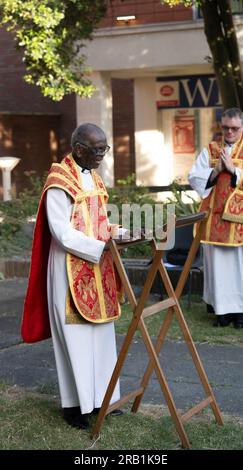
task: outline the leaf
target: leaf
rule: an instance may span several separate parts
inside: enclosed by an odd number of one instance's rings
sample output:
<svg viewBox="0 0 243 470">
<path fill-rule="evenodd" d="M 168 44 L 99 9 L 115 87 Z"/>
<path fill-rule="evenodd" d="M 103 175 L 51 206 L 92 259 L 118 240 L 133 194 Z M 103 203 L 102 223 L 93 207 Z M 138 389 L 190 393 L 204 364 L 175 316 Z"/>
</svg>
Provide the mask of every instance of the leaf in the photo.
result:
<svg viewBox="0 0 243 470">
<path fill-rule="evenodd" d="M 58 0 L 29 0 L 25 1 L 15 0 L 1 0 L 0 25 L 13 32 L 17 47 L 22 50 L 26 71 L 23 79 L 28 83 L 35 84 L 40 88 L 43 95 L 59 102 L 67 94 L 75 93 L 82 97 L 90 97 L 95 90 L 89 78 L 90 71 L 85 64 L 85 57 L 79 51 L 84 48 L 82 44 L 83 40 L 91 39 L 93 30 L 98 24 L 101 18 L 105 15 L 107 2 L 103 0 L 66 0 L 62 2 Z"/>
</svg>

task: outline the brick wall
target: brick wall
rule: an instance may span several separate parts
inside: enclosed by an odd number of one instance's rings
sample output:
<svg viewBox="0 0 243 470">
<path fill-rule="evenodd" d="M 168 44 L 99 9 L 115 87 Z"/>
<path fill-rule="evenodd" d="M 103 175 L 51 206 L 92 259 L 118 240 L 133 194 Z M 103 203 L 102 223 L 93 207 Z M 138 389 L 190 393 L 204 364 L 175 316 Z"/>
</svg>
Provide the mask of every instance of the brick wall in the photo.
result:
<svg viewBox="0 0 243 470">
<path fill-rule="evenodd" d="M 160 0 L 121 0 L 113 0 L 108 8 L 106 17 L 100 24 L 101 27 L 123 26 L 127 23 L 121 21 L 117 21 L 116 16 L 133 15 L 137 16 L 135 20 L 129 21 L 129 25 L 134 25 L 167 22 L 192 20 L 192 12 L 191 8 L 187 8 L 182 5 L 172 8 L 166 5 L 161 4 Z"/>
<path fill-rule="evenodd" d="M 51 163 L 58 160 L 60 119 L 60 115 L 34 115 L 28 114 L 24 115 L 14 114 L 0 114 L 0 156 L 14 156 L 22 159 L 12 172 L 12 188 L 13 194 L 16 194 L 24 188 L 29 186 L 29 175 L 35 175 L 42 176 L 49 168 Z"/>
<path fill-rule="evenodd" d="M 113 127 L 114 149 L 114 171 L 115 181 L 118 179 L 123 179 L 135 172 L 135 154 L 134 133 L 135 129 L 134 118 L 134 85 L 133 80 L 117 79 L 112 79 L 112 86 L 113 108 Z"/>
<path fill-rule="evenodd" d="M 68 96 L 58 103 L 42 96 L 38 87 L 26 84 L 23 80 L 24 68 L 21 52 L 16 50 L 12 35 L 4 29 L 0 28 L 0 155 L 20 156 L 22 160 L 13 173 L 15 189 L 19 190 L 26 181 L 23 171 L 33 169 L 40 174 L 48 168 L 51 161 L 60 160 L 65 153 L 70 150 L 70 136 L 76 125 L 76 104 L 75 95 Z"/>
</svg>

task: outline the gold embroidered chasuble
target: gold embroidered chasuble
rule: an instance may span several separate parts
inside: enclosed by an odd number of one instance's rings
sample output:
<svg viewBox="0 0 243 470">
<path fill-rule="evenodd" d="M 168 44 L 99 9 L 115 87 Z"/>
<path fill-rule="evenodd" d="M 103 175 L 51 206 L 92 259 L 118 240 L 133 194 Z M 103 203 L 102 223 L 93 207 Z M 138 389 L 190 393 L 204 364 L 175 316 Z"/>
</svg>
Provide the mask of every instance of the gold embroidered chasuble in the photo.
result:
<svg viewBox="0 0 243 470">
<path fill-rule="evenodd" d="M 200 211 L 204 211 L 209 209 L 209 215 L 201 241 L 204 243 L 226 246 L 243 246 L 243 136 L 239 141 L 235 143 L 231 155 L 232 160 L 235 167 L 240 168 L 242 172 L 240 180 L 235 189 L 231 185 L 231 181 L 232 175 L 225 171 L 221 172 L 218 177 L 215 185 L 207 198 L 202 201 L 200 207 Z M 218 161 L 222 147 L 218 142 L 210 142 L 208 149 L 210 162 L 210 166 L 214 168 Z"/>
<path fill-rule="evenodd" d="M 66 300 L 66 323 L 78 323 L 86 321 L 96 323 L 102 323 L 112 321 L 120 317 L 120 306 L 118 300 L 119 280 L 113 266 L 112 256 L 109 251 L 104 251 L 99 264 L 90 263 L 68 252 L 66 258 L 69 287 Z M 54 163 L 51 168 L 44 189 L 44 191 L 52 187 L 61 188 L 69 194 L 74 202 L 71 220 L 72 227 L 82 232 L 89 237 L 106 242 L 110 239 L 110 228 L 108 221 L 105 205 L 108 199 L 108 195 L 103 182 L 99 175 L 93 170 L 90 171 L 94 182 L 94 189 L 91 191 L 83 191 L 81 174 L 71 154 L 64 158 L 60 164 Z"/>
</svg>

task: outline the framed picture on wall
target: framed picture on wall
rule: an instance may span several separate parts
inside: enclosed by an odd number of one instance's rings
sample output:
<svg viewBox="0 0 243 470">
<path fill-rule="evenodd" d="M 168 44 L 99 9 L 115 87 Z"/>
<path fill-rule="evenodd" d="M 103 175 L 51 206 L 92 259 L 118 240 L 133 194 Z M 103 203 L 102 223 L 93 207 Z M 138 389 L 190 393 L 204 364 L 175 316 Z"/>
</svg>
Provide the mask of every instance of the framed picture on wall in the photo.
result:
<svg viewBox="0 0 243 470">
<path fill-rule="evenodd" d="M 172 136 L 173 134 L 173 150 L 175 154 L 190 154 L 195 152 L 195 120 L 193 116 L 176 116 L 173 123 Z"/>
</svg>

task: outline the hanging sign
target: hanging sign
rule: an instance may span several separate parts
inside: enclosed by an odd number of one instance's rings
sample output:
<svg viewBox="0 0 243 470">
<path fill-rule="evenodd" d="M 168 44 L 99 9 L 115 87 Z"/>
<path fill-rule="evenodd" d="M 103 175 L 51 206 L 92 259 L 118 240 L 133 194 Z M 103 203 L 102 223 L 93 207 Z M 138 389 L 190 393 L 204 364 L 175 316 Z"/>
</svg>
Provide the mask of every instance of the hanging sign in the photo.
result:
<svg viewBox="0 0 243 470">
<path fill-rule="evenodd" d="M 158 109 L 165 108 L 194 108 L 215 107 L 219 107 L 221 103 L 215 75 L 191 75 L 193 76 L 169 77 L 158 77 L 156 80 L 156 104 Z"/>
</svg>

